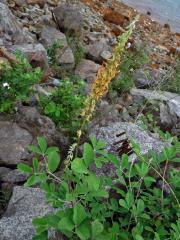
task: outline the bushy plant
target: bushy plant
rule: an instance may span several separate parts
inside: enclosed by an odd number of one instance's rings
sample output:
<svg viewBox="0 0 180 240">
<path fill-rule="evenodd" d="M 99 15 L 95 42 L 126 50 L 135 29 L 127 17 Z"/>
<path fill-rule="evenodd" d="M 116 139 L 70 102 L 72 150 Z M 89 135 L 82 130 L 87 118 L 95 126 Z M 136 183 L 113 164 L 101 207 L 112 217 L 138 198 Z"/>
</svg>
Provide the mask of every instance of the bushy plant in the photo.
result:
<svg viewBox="0 0 180 240">
<path fill-rule="evenodd" d="M 78 37 L 74 34 L 71 32 L 66 32 L 66 35 L 67 41 L 73 52 L 74 57 L 75 61 L 75 65 L 77 65 L 85 56 L 85 51 L 83 43 L 80 38 L 81 37 Z"/>
<path fill-rule="evenodd" d="M 149 60 L 145 51 L 145 47 L 142 47 L 140 50 L 134 49 L 131 51 L 125 51 L 122 58 L 122 62 L 119 69 L 120 71 L 120 75 L 113 80 L 111 84 L 111 91 L 116 91 L 119 93 L 125 92 L 130 90 L 133 87 L 134 83 L 134 73 L 136 69 L 138 69 L 148 63 Z"/>
<path fill-rule="evenodd" d="M 35 219 L 33 222 L 37 229 L 37 233 L 33 240 L 48 239 L 48 229 L 54 229 L 62 234 L 62 239 L 101 240 L 114 240 L 118 239 L 125 240 L 143 240 L 161 239 L 178 240 L 180 235 L 180 183 L 179 172 L 172 167 L 173 162 L 179 162 L 180 160 L 177 155 L 180 151 L 180 144 L 175 138 L 171 146 L 166 146 L 160 155 L 151 150 L 148 154 L 143 155 L 138 145 L 133 142 L 131 143 L 133 150 L 137 157 L 138 161 L 132 162 L 126 154 L 122 155 L 120 160 L 115 156 L 106 152 L 104 142 L 91 136 L 91 144 L 87 143 L 83 144 L 83 151 L 82 155 L 73 159 L 72 155 L 74 147 L 70 152 L 65 164 L 64 173 L 60 176 L 53 174 L 58 168 L 60 161 L 58 148 L 48 147 L 44 138 L 38 138 L 38 146 L 30 146 L 30 150 L 41 157 L 39 158 L 33 158 L 33 167 L 23 164 L 19 164 L 18 168 L 24 172 L 31 174 L 25 185 L 30 186 L 38 183 L 45 192 L 47 200 L 56 209 L 54 213 L 46 216 Z M 116 177 L 98 176 L 91 170 L 91 166 L 95 164 L 99 169 L 106 161 L 114 165 Z M 157 179 L 160 179 L 161 185 L 157 185 Z M 165 163 L 165 167 L 161 166 Z M 167 163 L 169 167 L 167 171 Z"/>
<path fill-rule="evenodd" d="M 55 40 L 52 44 L 47 50 L 47 52 L 49 60 L 49 64 L 53 65 L 57 65 L 58 59 L 58 50 L 62 49 L 63 47 L 62 43 L 58 40 Z"/>
<path fill-rule="evenodd" d="M 36 83 L 38 83 L 41 78 L 42 74 L 42 72 L 40 68 L 32 69 L 32 68 L 28 62 L 28 61 L 22 54 L 18 52 L 17 54 L 16 52 L 17 62 L 12 62 L 11 64 L 7 63 L 3 64 L 0 74 L 0 112 L 5 112 L 10 111 L 12 107 L 14 102 L 22 101 L 26 101 L 28 98 L 29 93 L 32 91 L 32 86 Z"/>
<path fill-rule="evenodd" d="M 42 96 L 40 99 L 40 103 L 43 109 L 44 113 L 52 119 L 59 127 L 67 129 L 71 132 L 75 132 L 80 125 L 80 113 L 84 103 L 85 97 L 83 94 L 84 86 L 84 82 L 80 79 L 75 76 L 73 76 L 73 77 L 62 80 L 61 81 L 61 85 L 50 96 Z"/>
</svg>

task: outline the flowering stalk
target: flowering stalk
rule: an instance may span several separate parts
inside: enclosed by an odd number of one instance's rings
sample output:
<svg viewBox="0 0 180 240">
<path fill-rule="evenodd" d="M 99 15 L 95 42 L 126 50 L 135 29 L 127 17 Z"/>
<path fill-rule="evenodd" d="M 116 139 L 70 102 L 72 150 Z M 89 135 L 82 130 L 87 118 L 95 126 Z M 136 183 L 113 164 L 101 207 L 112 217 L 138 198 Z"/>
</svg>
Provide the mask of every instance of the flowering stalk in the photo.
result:
<svg viewBox="0 0 180 240">
<path fill-rule="evenodd" d="M 86 99 L 85 103 L 85 107 L 82 111 L 81 115 L 83 120 L 81 127 L 77 132 L 78 143 L 80 140 L 80 138 L 82 134 L 82 130 L 85 124 L 90 121 L 90 120 L 95 109 L 96 104 L 101 97 L 108 92 L 108 88 L 111 81 L 119 72 L 119 68 L 121 57 L 122 54 L 125 48 L 127 42 L 133 31 L 135 27 L 135 23 L 136 23 L 139 17 L 138 15 L 133 22 L 127 27 L 127 31 L 122 34 L 118 39 L 118 42 L 113 51 L 112 58 L 110 59 L 100 67 L 98 71 L 97 76 L 91 87 L 90 93 L 89 94 Z"/>
</svg>

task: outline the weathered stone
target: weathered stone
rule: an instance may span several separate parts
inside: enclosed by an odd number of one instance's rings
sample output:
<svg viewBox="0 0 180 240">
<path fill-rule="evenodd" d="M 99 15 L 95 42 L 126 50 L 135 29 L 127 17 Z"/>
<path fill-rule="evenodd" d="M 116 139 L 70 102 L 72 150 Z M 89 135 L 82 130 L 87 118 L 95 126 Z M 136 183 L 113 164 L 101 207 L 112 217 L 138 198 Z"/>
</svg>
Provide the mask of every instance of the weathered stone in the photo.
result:
<svg viewBox="0 0 180 240">
<path fill-rule="evenodd" d="M 56 128 L 55 125 L 50 118 L 49 118 L 45 116 L 41 115 L 35 107 L 21 107 L 17 115 L 17 119 L 16 119 L 19 125 L 20 126 L 29 131 L 34 137 L 35 138 L 38 136 L 43 136 L 45 137 L 48 144 L 49 145 L 57 145 L 60 147 L 61 153 L 65 152 L 69 144 L 68 136 L 67 138 L 59 128 L 59 132 Z"/>
<path fill-rule="evenodd" d="M 137 89 L 133 88 L 131 91 L 132 96 L 137 99 L 142 98 L 146 99 L 147 100 L 155 100 L 160 102 L 164 102 L 169 106 L 170 114 L 175 115 L 179 118 L 180 118 L 180 95 L 174 93 L 159 91 L 154 91 L 142 89 Z"/>
<path fill-rule="evenodd" d="M 118 122 L 114 123 L 109 122 L 109 125 L 100 128 L 95 126 L 91 132 L 91 134 L 97 135 L 95 136 L 99 139 L 103 139 L 106 143 L 108 152 L 114 153 L 114 154 L 118 155 L 117 149 L 121 146 L 116 145 L 115 147 L 114 143 L 127 137 L 130 140 L 132 140 L 139 144 L 141 149 L 141 154 L 146 154 L 150 150 L 152 150 L 158 153 L 160 153 L 162 150 L 164 146 L 164 142 L 156 138 L 149 132 L 142 129 L 137 125 L 132 123 L 126 122 Z M 111 164 L 104 164 L 102 168 L 98 169 L 94 167 L 93 168 L 94 171 L 99 175 L 104 175 L 115 176 L 114 166 Z M 133 153 L 129 158 L 131 162 L 132 161 L 136 160 L 137 158 Z M 116 135 L 119 133 L 123 133 L 121 132 L 125 132 L 125 135 L 123 135 L 117 138 Z"/>
<path fill-rule="evenodd" d="M 5 182 L 16 183 L 20 183 L 25 182 L 28 177 L 28 174 L 24 173 L 17 169 L 10 171 L 6 174 L 4 174 L 1 178 L 2 181 Z"/>
<path fill-rule="evenodd" d="M 106 51 L 103 51 L 100 55 L 101 58 L 106 61 L 111 58 L 112 58 L 112 53 L 110 51 L 104 50 Z"/>
<path fill-rule="evenodd" d="M 46 215 L 52 212 L 53 210 L 45 201 L 45 197 L 43 191 L 37 188 L 28 188 L 16 186 L 14 188 L 12 197 L 10 201 L 7 209 L 5 213 L 0 221 L 0 240 L 31 240 L 35 233 L 35 229 L 32 223 L 32 220 L 37 217 Z"/>
<path fill-rule="evenodd" d="M 11 12 L 6 4 L 0 3 L 0 38 L 1 36 L 4 40 L 4 42 L 18 43 L 29 42 L 34 42 L 34 41 L 30 35 L 28 34 L 25 35 L 19 23 L 17 22 L 15 17 Z"/>
<path fill-rule="evenodd" d="M 40 39 L 41 43 L 46 47 L 44 48 L 49 48 L 55 41 L 59 41 L 59 43 L 63 46 L 61 47 L 66 47 L 68 46 L 65 34 L 64 34 L 55 28 L 54 27 L 46 26 L 48 27 L 44 27 L 41 32 L 41 36 Z"/>
<path fill-rule="evenodd" d="M 147 88 L 151 86 L 153 82 L 149 79 L 146 73 L 143 69 L 140 69 L 136 70 L 136 71 L 134 75 L 134 79 L 135 85 L 137 88 Z"/>
<path fill-rule="evenodd" d="M 63 30 L 73 31 L 76 35 L 79 35 L 81 33 L 81 29 L 83 25 L 83 18 L 79 8 L 76 6 L 75 5 L 66 3 L 63 3 L 57 7 L 53 10 L 53 12 L 58 23 L 58 26 Z"/>
<path fill-rule="evenodd" d="M 23 160 L 27 160 L 27 159 L 29 155 L 27 149 L 28 145 L 32 143 L 33 138 L 31 134 L 26 130 L 22 128 L 19 127 L 16 123 L 8 122 L 2 122 L 1 120 L 0 125 L 0 163 L 7 165 L 14 165 L 22 161 Z"/>
<path fill-rule="evenodd" d="M 56 29 L 52 27 L 47 27 L 43 29 L 41 33 L 41 41 L 46 48 L 50 47 L 56 41 L 57 41 L 63 46 L 58 49 L 57 50 L 57 62 L 58 64 L 66 69 L 73 69 L 75 64 L 74 56 L 73 55 L 72 51 L 68 45 L 67 43 L 66 36 L 62 33 Z"/>
<path fill-rule="evenodd" d="M 33 67 L 41 67 L 42 69 L 46 69 L 48 66 L 47 54 L 45 49 L 42 44 L 38 43 L 39 44 L 28 44 L 14 45 L 9 48 L 9 50 L 13 52 L 17 50 L 21 51 L 27 58 L 30 63 Z"/>
<path fill-rule="evenodd" d="M 170 115 L 170 110 L 168 106 L 163 103 L 161 103 L 160 106 L 160 122 L 161 126 L 164 130 L 169 131 L 176 125 L 177 121 L 177 117 L 175 115 L 171 114 Z"/>
<path fill-rule="evenodd" d="M 83 58 L 77 66 L 76 65 L 75 74 L 77 75 L 82 79 L 88 81 L 86 82 L 91 83 L 93 82 L 95 78 L 97 73 L 100 66 L 101 65 L 97 64 L 90 60 L 84 59 Z"/>
<path fill-rule="evenodd" d="M 63 53 L 63 49 L 62 52 L 59 53 L 58 60 L 59 65 L 66 70 L 70 70 L 74 68 L 75 64 L 75 61 L 74 56 L 71 49 L 68 46 L 67 48 Z"/>
<path fill-rule="evenodd" d="M 11 170 L 11 169 L 4 167 L 0 167 L 0 181 L 1 181 L 3 177 L 7 175 Z"/>
<path fill-rule="evenodd" d="M 98 63 L 102 63 L 103 59 L 104 60 L 102 56 L 103 54 L 103 52 L 108 52 L 108 56 L 109 55 L 111 51 L 111 47 L 108 45 L 107 40 L 102 38 L 100 41 L 97 41 L 92 44 L 88 45 L 86 51 L 87 54 L 89 59 Z"/>
</svg>

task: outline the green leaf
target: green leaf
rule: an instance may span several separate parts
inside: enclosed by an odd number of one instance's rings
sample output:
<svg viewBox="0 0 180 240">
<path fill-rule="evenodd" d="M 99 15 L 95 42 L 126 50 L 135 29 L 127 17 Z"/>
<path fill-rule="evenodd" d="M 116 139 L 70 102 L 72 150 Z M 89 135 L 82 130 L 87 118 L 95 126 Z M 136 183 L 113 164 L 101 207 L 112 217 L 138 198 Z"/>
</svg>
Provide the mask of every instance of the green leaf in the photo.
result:
<svg viewBox="0 0 180 240">
<path fill-rule="evenodd" d="M 37 236 L 33 236 L 32 240 L 48 240 L 48 231 L 45 231 L 41 233 L 36 235 Z"/>
<path fill-rule="evenodd" d="M 124 169 L 128 167 L 129 165 L 129 158 L 127 154 L 123 154 L 121 158 L 121 165 L 122 169 Z"/>
<path fill-rule="evenodd" d="M 33 167 L 35 172 L 37 172 L 39 169 L 39 163 L 38 159 L 34 157 L 33 160 Z"/>
<path fill-rule="evenodd" d="M 54 172 L 56 171 L 59 165 L 60 161 L 60 155 L 55 151 L 53 151 L 49 153 L 48 156 L 48 170 L 53 173 Z"/>
<path fill-rule="evenodd" d="M 137 213 L 139 214 L 143 212 L 144 210 L 144 201 L 142 199 L 138 199 L 137 204 Z"/>
<path fill-rule="evenodd" d="M 174 162 L 178 162 L 179 163 L 180 162 L 180 158 L 174 158 L 170 161 Z"/>
<path fill-rule="evenodd" d="M 41 149 L 36 146 L 32 145 L 29 145 L 28 148 L 28 150 L 34 153 L 37 153 L 41 155 L 42 154 Z"/>
<path fill-rule="evenodd" d="M 58 229 L 62 231 L 65 230 L 71 232 L 73 230 L 74 226 L 73 221 L 68 217 L 63 217 L 58 224 Z"/>
<path fill-rule="evenodd" d="M 100 178 L 95 175 L 96 174 L 90 173 L 89 175 L 85 177 L 86 180 L 88 184 L 89 189 L 92 190 L 97 191 L 99 189 L 100 185 Z"/>
<path fill-rule="evenodd" d="M 47 144 L 45 138 L 43 137 L 37 137 L 38 144 L 40 148 L 42 153 L 44 154 L 45 153 L 47 148 Z"/>
<path fill-rule="evenodd" d="M 97 142 L 97 141 L 96 137 L 93 135 L 91 135 L 90 138 L 92 145 L 95 149 Z"/>
<path fill-rule="evenodd" d="M 106 147 L 106 145 L 105 141 L 101 140 L 98 140 L 95 148 L 97 150 L 102 149 Z"/>
<path fill-rule="evenodd" d="M 87 217 L 86 211 L 84 207 L 79 203 L 80 204 L 76 204 L 73 210 L 73 221 L 75 224 L 77 226 L 83 222 Z"/>
<path fill-rule="evenodd" d="M 59 148 L 57 147 L 50 147 L 48 148 L 47 148 L 46 152 L 47 156 L 50 152 L 59 152 Z"/>
<path fill-rule="evenodd" d="M 157 182 L 156 181 L 153 177 L 147 176 L 144 178 L 144 182 L 146 186 L 146 187 L 150 187 L 153 182 Z"/>
<path fill-rule="evenodd" d="M 149 168 L 148 164 L 144 162 L 142 162 L 141 169 L 141 177 L 145 177 L 145 176 L 148 172 Z"/>
<path fill-rule="evenodd" d="M 72 162 L 71 165 L 71 169 L 77 173 L 82 173 L 87 174 L 88 172 L 88 170 L 85 164 L 83 159 L 79 158 L 75 158 Z"/>
<path fill-rule="evenodd" d="M 75 231 L 78 236 L 81 240 L 86 240 L 90 238 L 90 231 L 89 222 L 87 221 L 85 221 L 77 227 Z"/>
<path fill-rule="evenodd" d="M 129 210 L 129 207 L 124 199 L 120 199 L 119 202 L 120 206 L 124 207 L 125 209 Z"/>
<path fill-rule="evenodd" d="M 135 237 L 135 240 L 144 240 L 144 238 L 137 234 Z"/>
<path fill-rule="evenodd" d="M 89 143 L 85 143 L 83 146 L 83 158 L 85 163 L 88 168 L 92 162 L 93 164 L 94 158 L 94 153 L 93 149 Z"/>
<path fill-rule="evenodd" d="M 29 177 L 24 185 L 24 186 L 29 187 L 39 182 L 40 178 L 39 180 L 39 176 L 31 175 L 33 176 Z"/>
<path fill-rule="evenodd" d="M 92 237 L 96 237 L 97 236 L 102 232 L 104 228 L 102 223 L 97 220 L 96 220 L 92 222 Z"/>
<path fill-rule="evenodd" d="M 32 174 L 33 173 L 33 169 L 29 166 L 27 164 L 21 163 L 19 164 L 17 165 L 19 166 L 17 166 L 19 170 L 23 172 Z"/>
<path fill-rule="evenodd" d="M 104 198 L 108 198 L 109 196 L 108 192 L 107 191 L 103 189 L 98 189 L 100 190 L 89 193 L 89 196 L 98 197 Z"/>
<path fill-rule="evenodd" d="M 134 196 L 132 192 L 130 191 L 128 191 L 125 198 L 127 204 L 129 208 L 131 208 L 134 202 Z"/>
</svg>

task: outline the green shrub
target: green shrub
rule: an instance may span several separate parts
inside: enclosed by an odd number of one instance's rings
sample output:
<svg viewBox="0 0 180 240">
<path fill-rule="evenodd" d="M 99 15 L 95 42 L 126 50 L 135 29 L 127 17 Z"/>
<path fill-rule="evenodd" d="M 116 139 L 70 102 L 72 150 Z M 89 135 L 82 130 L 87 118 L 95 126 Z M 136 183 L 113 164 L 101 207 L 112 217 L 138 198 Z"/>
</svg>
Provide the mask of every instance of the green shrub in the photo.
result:
<svg viewBox="0 0 180 240">
<path fill-rule="evenodd" d="M 41 78 L 42 74 L 42 72 L 40 68 L 32 69 L 32 68 L 28 62 L 28 61 L 22 54 L 18 53 L 16 55 L 18 62 L 12 62 L 12 64 L 11 65 L 6 63 L 2 67 L 0 75 L 0 112 L 5 112 L 10 111 L 12 107 L 14 102 L 25 101 L 28 99 L 28 95 L 32 90 L 32 86 L 36 83 L 38 83 Z"/>
<path fill-rule="evenodd" d="M 59 88 L 52 93 L 53 94 L 48 97 L 43 95 L 40 99 L 40 103 L 43 109 L 44 113 L 52 119 L 59 127 L 64 128 L 70 130 L 70 132 L 76 132 L 80 125 L 80 118 L 79 120 L 80 113 L 84 103 L 85 97 L 83 94 L 84 82 L 75 76 L 68 79 L 61 80 L 61 84 Z"/>
<path fill-rule="evenodd" d="M 75 36 L 76 35 L 71 32 L 67 32 L 66 35 L 68 43 L 71 48 L 72 49 L 75 61 L 75 65 L 77 65 L 84 57 L 85 59 L 85 51 L 84 46 L 82 42 L 79 37 Z"/>
<path fill-rule="evenodd" d="M 131 144 L 134 152 L 138 158 L 138 162 L 130 162 L 128 156 L 124 154 L 120 161 L 116 156 L 109 154 L 104 150 L 105 144 L 104 142 L 91 136 L 91 144 L 87 143 L 83 144 L 83 152 L 81 157 L 72 158 L 75 145 L 73 146 L 65 163 L 65 168 L 63 174 L 59 177 L 53 173 L 58 169 L 60 161 L 58 148 L 48 148 L 44 138 L 38 138 L 38 147 L 34 146 L 30 146 L 30 150 L 44 159 L 41 165 L 37 158 L 33 158 L 33 167 L 23 164 L 19 164 L 18 168 L 24 172 L 31 174 L 25 185 L 30 186 L 39 183 L 41 188 L 45 190 L 47 200 L 52 206 L 58 209 L 52 214 L 42 217 L 34 219 L 33 223 L 36 227 L 37 233 L 33 240 L 48 239 L 48 229 L 54 229 L 64 235 L 62 239 L 101 240 L 114 240 L 118 239 L 125 240 L 166 240 L 178 240 L 180 235 L 180 183 L 179 172 L 172 167 L 173 162 L 179 162 L 180 160 L 177 155 L 180 151 L 180 144 L 175 138 L 171 146 L 165 146 L 161 154 L 157 154 L 151 150 L 147 155 L 142 155 L 139 146 L 132 142 Z M 106 162 L 113 164 L 116 170 L 116 177 L 98 176 L 91 169 L 92 164 L 95 164 L 97 168 L 101 167 Z M 157 178 L 161 179 L 162 187 L 157 186 Z M 164 163 L 169 166 L 168 169 L 162 167 Z"/>
<path fill-rule="evenodd" d="M 57 65 L 58 59 L 58 50 L 62 49 L 63 47 L 63 46 L 59 40 L 55 40 L 52 44 L 47 50 L 47 52 L 49 60 L 49 64 L 53 65 Z"/>
<path fill-rule="evenodd" d="M 138 69 L 148 63 L 149 60 L 145 51 L 145 47 L 143 47 L 139 50 L 135 49 L 131 51 L 126 51 L 123 55 L 122 64 L 121 62 L 120 69 L 120 75 L 113 80 L 111 84 L 111 91 L 116 91 L 119 93 L 126 92 L 130 90 L 133 87 L 134 83 L 133 76 L 134 78 L 134 72 L 137 68 Z"/>
</svg>

